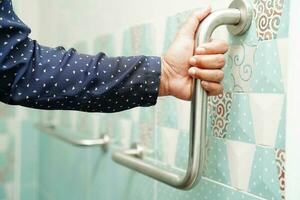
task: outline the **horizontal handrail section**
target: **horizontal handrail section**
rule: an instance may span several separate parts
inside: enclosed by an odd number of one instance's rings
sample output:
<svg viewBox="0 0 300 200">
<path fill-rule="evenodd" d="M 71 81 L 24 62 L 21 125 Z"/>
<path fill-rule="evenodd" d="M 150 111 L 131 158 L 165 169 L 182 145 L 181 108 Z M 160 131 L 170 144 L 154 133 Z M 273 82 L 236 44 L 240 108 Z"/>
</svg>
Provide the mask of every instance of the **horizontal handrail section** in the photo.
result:
<svg viewBox="0 0 300 200">
<path fill-rule="evenodd" d="M 85 147 L 100 146 L 105 149 L 109 143 L 110 141 L 110 139 L 108 135 L 102 135 L 98 138 L 92 139 L 75 139 L 69 136 L 68 136 L 60 129 L 53 125 L 45 125 L 41 124 L 43 125 L 37 125 L 37 128 L 41 131 L 57 138 L 65 142 L 74 146 Z"/>
</svg>

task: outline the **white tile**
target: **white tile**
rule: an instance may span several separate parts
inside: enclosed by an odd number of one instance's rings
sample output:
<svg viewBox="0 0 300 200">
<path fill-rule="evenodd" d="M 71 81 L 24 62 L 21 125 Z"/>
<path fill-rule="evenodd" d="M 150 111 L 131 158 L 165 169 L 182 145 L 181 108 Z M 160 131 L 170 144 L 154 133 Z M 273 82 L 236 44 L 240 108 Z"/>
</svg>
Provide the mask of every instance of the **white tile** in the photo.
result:
<svg viewBox="0 0 300 200">
<path fill-rule="evenodd" d="M 187 101 L 177 100 L 176 103 L 177 113 L 176 111 L 177 119 L 178 129 L 183 130 L 189 130 L 190 118 L 190 111 L 191 103 Z"/>
<path fill-rule="evenodd" d="M 176 152 L 179 134 L 179 131 L 175 129 L 167 128 L 163 127 L 160 132 L 163 143 L 162 141 L 162 147 L 159 147 L 163 149 L 163 161 L 171 166 L 175 166 L 176 156 Z"/>
<path fill-rule="evenodd" d="M 130 140 L 132 129 L 132 122 L 129 120 L 123 119 L 118 123 L 120 123 L 118 131 L 120 131 L 121 139 L 120 137 L 121 146 L 125 147 L 129 147 L 130 145 Z"/>
<path fill-rule="evenodd" d="M 6 151 L 8 147 L 9 141 L 9 135 L 7 134 L 0 134 L 0 153 L 2 153 Z"/>
<path fill-rule="evenodd" d="M 249 182 L 252 169 L 252 165 L 255 151 L 255 145 L 236 141 L 232 141 L 228 140 L 226 141 L 227 149 L 227 155 L 228 159 L 229 169 L 231 184 L 232 186 L 241 190 L 246 191 L 248 190 Z"/>
<path fill-rule="evenodd" d="M 282 108 L 283 108 L 284 95 L 280 94 L 249 94 L 249 99 L 253 122 L 254 132 L 255 136 L 256 144 L 273 147 L 275 146 L 276 138 L 277 138 L 278 126 L 280 121 Z"/>
</svg>

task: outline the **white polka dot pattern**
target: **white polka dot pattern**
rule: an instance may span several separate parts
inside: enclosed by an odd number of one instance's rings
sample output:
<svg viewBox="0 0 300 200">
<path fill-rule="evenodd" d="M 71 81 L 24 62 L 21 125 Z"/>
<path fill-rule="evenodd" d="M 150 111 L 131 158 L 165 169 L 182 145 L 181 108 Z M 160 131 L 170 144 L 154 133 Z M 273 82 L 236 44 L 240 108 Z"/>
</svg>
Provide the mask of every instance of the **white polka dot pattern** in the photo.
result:
<svg viewBox="0 0 300 200">
<path fill-rule="evenodd" d="M 30 30 L 16 15 L 13 11 L 11 0 L 0 0 L 0 76 L 1 80 L 0 89 L 0 100 L 5 103 L 41 109 L 49 109 L 78 110 L 92 112 L 115 112 L 124 110 L 139 106 L 150 106 L 156 104 L 160 79 L 160 72 L 161 62 L 159 57 L 142 56 L 122 57 L 107 57 L 104 53 L 100 53 L 95 56 L 80 54 L 74 49 L 66 50 L 62 47 L 52 48 L 41 46 L 37 41 L 29 39 Z"/>
</svg>

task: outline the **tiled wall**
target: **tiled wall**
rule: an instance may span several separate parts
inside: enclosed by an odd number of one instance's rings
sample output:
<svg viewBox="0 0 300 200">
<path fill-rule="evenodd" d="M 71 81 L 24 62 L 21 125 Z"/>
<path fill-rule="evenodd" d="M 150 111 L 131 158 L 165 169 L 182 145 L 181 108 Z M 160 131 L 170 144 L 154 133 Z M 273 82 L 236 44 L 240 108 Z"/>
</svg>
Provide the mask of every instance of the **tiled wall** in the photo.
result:
<svg viewBox="0 0 300 200">
<path fill-rule="evenodd" d="M 136 108 L 132 110 L 114 114 L 87 114 L 76 112 L 63 112 L 57 111 L 36 113 L 42 122 L 53 123 L 59 126 L 63 134 L 76 137 L 89 138 L 97 137 L 100 133 L 109 133 L 114 140 L 106 153 L 97 147 L 88 149 L 82 149 L 68 145 L 37 130 L 34 122 L 27 119 L 31 111 L 1 107 L 1 115 L 0 138 L 0 199 L 16 199 L 63 200 L 67 199 L 108 200 L 205 200 L 226 199 L 231 200 L 250 199 L 268 199 L 281 200 L 285 199 L 285 150 L 287 69 L 289 12 L 289 0 L 249 0 L 254 6 L 254 17 L 251 28 L 245 35 L 238 37 L 231 37 L 223 27 L 218 30 L 213 37 L 229 41 L 230 45 L 225 70 L 226 77 L 224 81 L 225 91 L 223 95 L 209 98 L 208 139 L 206 143 L 207 157 L 204 176 L 196 187 L 189 191 L 179 191 L 112 162 L 111 155 L 114 150 L 130 147 L 131 143 L 138 142 L 145 146 L 147 151 L 146 161 L 182 174 L 187 164 L 189 120 L 189 102 L 181 101 L 171 97 L 160 98 L 156 106 L 148 108 Z M 65 42 L 67 46 L 75 46 L 80 52 L 89 53 L 106 52 L 110 55 L 132 55 L 136 54 L 159 55 L 165 51 L 174 38 L 177 30 L 192 11 L 192 9 L 167 17 L 161 17 L 144 24 L 129 27 L 120 31 L 70 43 Z M 63 1 L 57 1 L 56 6 L 67 7 L 63 10 L 66 17 L 75 16 L 70 10 L 81 8 L 77 2 L 73 7 Z M 20 126 L 18 131 L 8 131 L 9 119 L 13 119 L 21 114 L 17 121 Z M 212 1 L 214 8 L 226 8 L 231 0 Z M 68 33 L 62 33 L 58 41 L 70 41 Z M 51 26 L 60 27 L 62 22 L 57 22 L 59 17 L 55 16 Z M 85 23 L 77 14 L 76 24 Z M 93 2 L 88 0 L 89 6 Z"/>
</svg>

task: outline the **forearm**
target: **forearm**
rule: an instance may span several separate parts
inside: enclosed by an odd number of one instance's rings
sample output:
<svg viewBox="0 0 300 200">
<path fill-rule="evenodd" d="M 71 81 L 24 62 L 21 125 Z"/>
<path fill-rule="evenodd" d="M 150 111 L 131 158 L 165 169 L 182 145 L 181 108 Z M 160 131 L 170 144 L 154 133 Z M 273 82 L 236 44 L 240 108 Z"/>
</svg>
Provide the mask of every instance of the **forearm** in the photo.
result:
<svg viewBox="0 0 300 200">
<path fill-rule="evenodd" d="M 1 89 L 0 100 L 6 103 L 41 109 L 50 109 L 77 110 L 93 112 L 115 112 L 139 106 L 150 106 L 155 104 L 158 94 L 160 82 L 161 63 L 159 57 L 148 57 L 144 56 L 126 57 L 107 57 L 104 53 L 100 53 L 94 56 L 79 54 L 73 49 L 66 51 L 63 47 L 53 48 L 40 46 L 37 42 L 28 38 L 30 29 L 18 20 L 17 16 L 1 12 L 0 44 L 5 44 L 1 50 L 0 63 L 2 67 L 0 70 L 1 82 L 0 91 Z"/>
<path fill-rule="evenodd" d="M 73 49 L 66 51 L 62 48 L 53 49 L 45 47 L 40 47 L 34 40 L 26 45 L 33 46 L 33 54 L 25 58 L 29 61 L 18 66 L 13 64 L 13 60 L 4 64 L 10 69 L 19 68 L 10 73 L 9 71 L 1 73 L 6 75 L 5 88 L 5 93 L 1 95 L 1 99 L 7 103 L 42 109 L 65 109 L 98 112 L 114 112 L 138 106 L 146 106 L 155 105 L 158 91 L 160 71 L 160 59 L 156 57 L 147 57 L 143 56 L 131 57 L 121 57 L 111 58 L 102 53 L 92 56 L 79 54 Z"/>
</svg>

